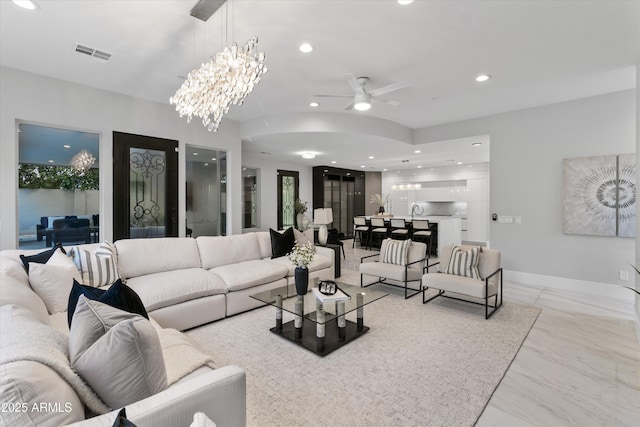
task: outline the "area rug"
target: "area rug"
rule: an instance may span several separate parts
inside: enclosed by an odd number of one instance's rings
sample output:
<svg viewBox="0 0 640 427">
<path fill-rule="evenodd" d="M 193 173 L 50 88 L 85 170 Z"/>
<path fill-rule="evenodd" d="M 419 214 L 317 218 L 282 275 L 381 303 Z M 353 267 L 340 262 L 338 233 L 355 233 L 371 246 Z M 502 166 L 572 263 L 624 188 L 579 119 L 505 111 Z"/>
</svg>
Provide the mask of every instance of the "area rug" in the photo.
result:
<svg viewBox="0 0 640 427">
<path fill-rule="evenodd" d="M 423 305 L 419 296 L 408 300 L 394 293 L 365 307 L 364 323 L 372 329 L 363 336 L 323 358 L 269 332 L 275 321 L 274 308 L 265 307 L 191 330 L 186 333 L 201 349 L 212 356 L 217 367 L 232 364 L 245 368 L 247 375 L 247 425 L 256 426 L 472 426 L 481 414 L 540 313 L 538 308 L 505 302 L 502 308 L 489 320 L 484 319 L 482 307 L 444 299 Z"/>
</svg>

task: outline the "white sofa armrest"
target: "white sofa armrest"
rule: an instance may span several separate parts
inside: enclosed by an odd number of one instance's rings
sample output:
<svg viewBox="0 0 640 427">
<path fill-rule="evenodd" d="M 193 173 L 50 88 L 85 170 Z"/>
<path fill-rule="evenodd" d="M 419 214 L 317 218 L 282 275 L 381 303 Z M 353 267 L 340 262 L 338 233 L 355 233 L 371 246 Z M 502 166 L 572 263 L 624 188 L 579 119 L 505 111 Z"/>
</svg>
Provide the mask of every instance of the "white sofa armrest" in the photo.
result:
<svg viewBox="0 0 640 427">
<path fill-rule="evenodd" d="M 319 254 L 323 255 L 329 258 L 331 261 L 332 266 L 331 267 L 331 274 L 332 278 L 335 278 L 335 267 L 334 258 L 335 254 L 334 249 L 322 246 L 316 245 L 315 246 L 315 252 Z"/>
<path fill-rule="evenodd" d="M 226 366 L 211 371 L 184 382 L 176 384 L 164 391 L 132 404 L 126 407 L 127 417 L 138 427 L 163 427 L 188 426 L 192 423 L 194 413 L 202 412 L 215 422 L 217 427 L 244 427 L 246 423 L 246 375 L 244 370 L 236 366 Z M 112 426 L 119 409 L 106 414 L 69 425 L 75 427 L 108 427 Z"/>
</svg>

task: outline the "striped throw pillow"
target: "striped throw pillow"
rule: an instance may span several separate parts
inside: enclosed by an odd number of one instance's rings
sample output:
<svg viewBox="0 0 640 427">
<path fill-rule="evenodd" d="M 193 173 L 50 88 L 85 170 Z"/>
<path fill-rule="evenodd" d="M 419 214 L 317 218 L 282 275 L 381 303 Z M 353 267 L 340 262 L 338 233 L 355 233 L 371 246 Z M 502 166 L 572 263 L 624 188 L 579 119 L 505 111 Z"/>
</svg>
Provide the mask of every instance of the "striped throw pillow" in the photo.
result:
<svg viewBox="0 0 640 427">
<path fill-rule="evenodd" d="M 443 273 L 457 275 L 481 280 L 478 268 L 480 252 L 480 248 L 477 247 L 464 251 L 460 247 L 454 246 L 452 249 L 451 255 L 449 263 Z"/>
<path fill-rule="evenodd" d="M 77 247 L 73 247 L 70 254 L 76 266 L 81 273 L 83 284 L 94 287 L 98 287 L 110 285 L 120 278 L 118 272 L 116 262 L 116 249 L 114 245 L 109 242 L 104 242 L 92 252 Z"/>
<path fill-rule="evenodd" d="M 411 241 L 409 240 L 389 240 L 386 246 L 385 252 L 382 254 L 381 259 L 383 263 L 402 265 L 407 265 L 407 257 L 408 251 Z"/>
</svg>

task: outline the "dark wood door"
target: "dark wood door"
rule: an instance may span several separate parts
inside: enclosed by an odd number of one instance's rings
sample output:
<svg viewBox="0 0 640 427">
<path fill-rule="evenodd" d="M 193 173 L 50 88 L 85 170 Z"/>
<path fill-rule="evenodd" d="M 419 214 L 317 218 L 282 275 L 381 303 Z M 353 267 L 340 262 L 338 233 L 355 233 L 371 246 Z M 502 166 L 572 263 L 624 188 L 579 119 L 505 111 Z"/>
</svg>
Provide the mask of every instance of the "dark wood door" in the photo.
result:
<svg viewBox="0 0 640 427">
<path fill-rule="evenodd" d="M 295 171 L 277 170 L 277 207 L 278 211 L 277 218 L 278 223 L 277 225 L 278 229 L 284 229 L 292 226 L 295 227 L 295 213 L 294 204 L 295 200 L 299 198 L 299 172 Z"/>
<path fill-rule="evenodd" d="M 113 198 L 114 240 L 134 238 L 177 237 L 178 231 L 178 141 L 119 132 L 113 132 L 113 184 L 114 191 Z"/>
</svg>

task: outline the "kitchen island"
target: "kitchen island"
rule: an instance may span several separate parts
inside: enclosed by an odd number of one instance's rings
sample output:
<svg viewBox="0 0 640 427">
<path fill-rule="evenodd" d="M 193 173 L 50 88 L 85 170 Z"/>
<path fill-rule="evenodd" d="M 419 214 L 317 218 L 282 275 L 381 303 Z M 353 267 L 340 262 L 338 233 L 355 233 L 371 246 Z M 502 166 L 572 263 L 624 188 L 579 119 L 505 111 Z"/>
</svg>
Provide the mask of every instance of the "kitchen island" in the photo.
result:
<svg viewBox="0 0 640 427">
<path fill-rule="evenodd" d="M 387 221 L 392 218 L 397 219 L 404 219 L 408 224 L 413 220 L 428 220 L 430 224 L 432 232 L 432 254 L 438 256 L 441 252 L 442 247 L 452 244 L 461 245 L 462 237 L 462 217 L 456 216 L 422 216 L 418 215 L 410 216 L 394 216 L 388 215 L 380 216 L 365 216 L 368 221 L 373 217 L 382 217 Z"/>
</svg>

